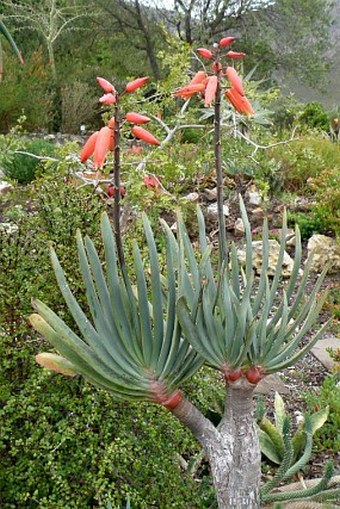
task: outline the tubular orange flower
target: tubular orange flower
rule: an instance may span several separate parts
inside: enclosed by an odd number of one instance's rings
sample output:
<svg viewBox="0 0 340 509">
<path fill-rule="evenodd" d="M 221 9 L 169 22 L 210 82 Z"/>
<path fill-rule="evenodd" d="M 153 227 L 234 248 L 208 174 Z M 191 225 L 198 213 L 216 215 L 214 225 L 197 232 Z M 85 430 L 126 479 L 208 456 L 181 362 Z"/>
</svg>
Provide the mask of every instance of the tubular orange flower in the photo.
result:
<svg viewBox="0 0 340 509">
<path fill-rule="evenodd" d="M 107 93 L 109 94 L 105 94 L 99 99 L 99 103 L 100 102 L 105 105 L 111 105 L 116 103 L 116 96 L 111 93 Z"/>
<path fill-rule="evenodd" d="M 173 94 L 177 97 L 180 97 L 184 99 L 187 99 L 191 97 L 196 93 L 201 92 L 205 90 L 205 84 L 203 83 L 198 83 L 196 84 L 190 84 L 181 88 L 176 92 Z"/>
<path fill-rule="evenodd" d="M 240 95 L 235 88 L 230 88 L 232 89 L 227 90 L 225 94 L 225 95 L 236 110 L 237 111 L 241 114 L 249 115 L 253 115 L 255 112 L 246 97 Z"/>
<path fill-rule="evenodd" d="M 108 152 L 112 143 L 112 130 L 108 126 L 104 126 L 99 132 L 97 140 L 94 151 L 94 164 L 96 169 L 101 168 L 105 161 Z"/>
<path fill-rule="evenodd" d="M 246 97 L 242 97 L 242 101 L 243 105 L 244 113 L 245 114 L 249 116 L 251 116 L 255 114 L 255 111 L 250 103 Z"/>
<path fill-rule="evenodd" d="M 188 85 L 189 86 L 203 83 L 203 81 L 207 78 L 207 74 L 203 71 L 198 71 L 192 79 Z"/>
<path fill-rule="evenodd" d="M 233 37 L 224 37 L 226 38 L 222 38 L 219 42 L 219 46 L 220 46 L 224 47 L 230 45 L 233 41 L 234 43 L 235 38 Z"/>
<path fill-rule="evenodd" d="M 134 136 L 139 139 L 149 144 L 159 146 L 161 142 L 148 131 L 143 128 L 138 126 L 134 126 L 131 131 Z"/>
<path fill-rule="evenodd" d="M 108 125 L 108 126 L 110 129 L 114 129 L 115 125 L 115 118 L 113 117 L 109 120 Z"/>
<path fill-rule="evenodd" d="M 100 77 L 97 77 L 97 81 L 102 88 L 106 93 L 111 93 L 115 92 L 115 90 L 114 85 L 105 79 Z"/>
<path fill-rule="evenodd" d="M 149 78 L 150 77 L 142 77 L 128 83 L 126 86 L 125 91 L 129 93 L 133 92 L 148 82 Z"/>
<path fill-rule="evenodd" d="M 144 124 L 148 123 L 151 119 L 148 117 L 134 112 L 130 112 L 125 115 L 126 120 L 130 123 L 137 124 Z"/>
<path fill-rule="evenodd" d="M 208 59 L 212 59 L 213 57 L 212 52 L 209 50 L 205 48 L 199 48 L 196 50 L 198 54 L 204 58 Z"/>
<path fill-rule="evenodd" d="M 244 96 L 245 94 L 243 86 L 242 81 L 237 72 L 233 67 L 227 67 L 226 72 L 227 77 L 233 88 L 234 87 L 240 95 Z"/>
<path fill-rule="evenodd" d="M 96 142 L 100 131 L 96 131 L 89 137 L 81 151 L 80 158 L 81 163 L 83 163 L 93 155 L 95 148 Z"/>
<path fill-rule="evenodd" d="M 215 97 L 218 83 L 217 76 L 211 76 L 207 79 L 207 83 L 205 93 L 205 107 L 210 106 Z"/>
<path fill-rule="evenodd" d="M 234 59 L 240 59 L 245 57 L 246 55 L 245 53 L 241 52 L 230 51 L 225 55 L 229 58 Z"/>
</svg>

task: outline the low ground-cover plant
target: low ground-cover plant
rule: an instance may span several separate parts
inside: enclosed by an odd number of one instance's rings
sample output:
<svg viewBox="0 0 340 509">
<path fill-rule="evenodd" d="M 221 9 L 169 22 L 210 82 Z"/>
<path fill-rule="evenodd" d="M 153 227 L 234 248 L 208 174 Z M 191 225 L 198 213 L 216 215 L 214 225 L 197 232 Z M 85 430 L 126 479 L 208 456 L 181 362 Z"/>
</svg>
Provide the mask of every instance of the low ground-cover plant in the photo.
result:
<svg viewBox="0 0 340 509">
<path fill-rule="evenodd" d="M 311 178 L 316 178 L 325 170 L 331 171 L 335 167 L 339 167 L 340 161 L 340 155 L 338 146 L 326 137 L 322 135 L 315 134 L 313 135 L 309 134 L 298 138 L 299 139 L 287 144 L 274 146 L 270 152 L 271 156 L 281 164 L 281 170 L 285 190 L 300 193 L 312 192 L 308 188 L 308 180 Z"/>
<path fill-rule="evenodd" d="M 323 426 L 327 419 L 329 411 L 329 407 L 322 408 L 311 415 L 302 415 L 296 432 L 289 437 L 288 428 L 291 428 L 291 420 L 286 411 L 283 399 L 278 393 L 275 393 L 274 412 L 275 423 L 272 422 L 264 415 L 259 423 L 259 436 L 261 451 L 270 461 L 277 465 L 281 465 L 285 461 L 290 462 L 289 467 L 296 472 L 304 467 L 309 460 L 312 450 L 312 442 L 313 436 L 317 430 Z M 288 436 L 284 436 L 284 422 L 288 419 L 289 425 L 286 429 Z M 290 461 L 285 457 L 288 453 L 290 456 Z M 287 450 L 286 443 L 290 443 L 290 447 Z"/>
<path fill-rule="evenodd" d="M 327 420 L 323 427 L 316 432 L 315 439 L 315 444 L 319 450 L 329 450 L 336 454 L 340 452 L 340 396 L 339 373 L 335 373 L 326 377 L 319 389 L 312 391 L 308 391 L 303 395 L 311 412 L 312 411 L 318 410 L 327 404 L 329 407 L 329 415 Z"/>
</svg>

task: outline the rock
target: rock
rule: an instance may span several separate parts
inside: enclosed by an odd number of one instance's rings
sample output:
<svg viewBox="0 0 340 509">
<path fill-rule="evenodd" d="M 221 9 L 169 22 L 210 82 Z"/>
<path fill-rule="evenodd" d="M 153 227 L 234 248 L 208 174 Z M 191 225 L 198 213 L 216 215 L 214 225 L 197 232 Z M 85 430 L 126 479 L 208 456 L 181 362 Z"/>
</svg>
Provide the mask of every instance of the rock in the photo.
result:
<svg viewBox="0 0 340 509">
<path fill-rule="evenodd" d="M 293 228 L 289 228 L 287 229 L 286 240 L 286 245 L 290 247 L 294 247 L 296 244 L 296 238 L 295 231 Z M 281 228 L 279 229 L 275 229 L 275 234 L 276 232 L 278 236 L 278 240 L 281 241 L 282 234 L 282 230 Z"/>
<path fill-rule="evenodd" d="M 192 192 L 185 196 L 185 200 L 186 199 L 191 202 L 198 202 L 199 200 L 199 194 L 196 192 Z"/>
<path fill-rule="evenodd" d="M 258 206 L 260 205 L 262 201 L 262 197 L 261 195 L 255 186 L 251 186 L 247 192 L 246 193 L 246 200 L 247 198 L 249 204 L 254 206 Z"/>
<path fill-rule="evenodd" d="M 210 220 L 217 220 L 218 218 L 218 207 L 217 202 L 208 206 L 207 211 L 207 218 Z M 229 214 L 229 209 L 228 205 L 223 205 L 223 210 L 224 216 L 228 216 Z"/>
<path fill-rule="evenodd" d="M 207 189 L 204 189 L 203 193 L 205 197 L 208 201 L 215 201 L 217 198 L 217 187 L 216 187 L 212 189 L 205 188 Z"/>
<path fill-rule="evenodd" d="M 269 240 L 269 256 L 268 269 L 267 274 L 270 276 L 274 276 L 276 272 L 276 266 L 278 258 L 279 253 L 280 245 L 276 240 Z M 253 253 L 253 267 L 258 275 L 260 274 L 262 266 L 262 241 L 252 241 Z M 284 255 L 282 267 L 282 277 L 289 277 L 291 273 L 293 266 L 294 261 L 286 251 Z M 245 249 L 237 249 L 238 257 L 241 263 L 245 263 L 246 259 L 246 253 Z"/>
<path fill-rule="evenodd" d="M 8 192 L 12 190 L 13 189 L 13 185 L 6 181 L 0 181 L 0 195 L 3 195 Z"/>
<path fill-rule="evenodd" d="M 294 201 L 293 206 L 294 210 L 300 212 L 305 212 L 310 210 L 312 204 L 315 203 L 314 201 L 309 198 L 303 197 L 296 197 Z"/>
<path fill-rule="evenodd" d="M 19 228 L 16 224 L 7 222 L 5 223 L 0 223 L 0 232 L 3 232 L 7 234 L 8 235 L 10 235 L 16 232 Z"/>
<path fill-rule="evenodd" d="M 257 207 L 251 211 L 252 219 L 257 220 L 263 220 L 265 216 L 265 214 L 261 207 Z"/>
<path fill-rule="evenodd" d="M 272 374 L 263 378 L 258 384 L 255 389 L 255 393 L 260 394 L 267 394 L 271 391 L 277 392 L 281 394 L 289 394 L 290 391 L 288 387 L 285 385 L 277 374 Z"/>
<path fill-rule="evenodd" d="M 245 227 L 242 218 L 238 218 L 235 222 L 234 228 L 234 232 L 235 236 L 243 236 L 245 233 Z"/>
<path fill-rule="evenodd" d="M 325 266 L 328 262 L 332 262 L 329 271 L 334 273 L 340 271 L 340 243 L 336 240 L 330 237 L 323 235 L 319 234 L 315 234 L 309 239 L 307 247 L 309 255 L 314 250 L 314 255 L 311 270 L 318 272 L 322 271 Z"/>
<path fill-rule="evenodd" d="M 325 338 L 321 340 L 319 340 L 311 350 L 312 354 L 316 357 L 325 368 L 329 369 L 336 365 L 336 361 L 331 358 L 327 350 L 331 349 L 335 351 L 340 349 L 340 338 L 330 335 Z"/>
</svg>

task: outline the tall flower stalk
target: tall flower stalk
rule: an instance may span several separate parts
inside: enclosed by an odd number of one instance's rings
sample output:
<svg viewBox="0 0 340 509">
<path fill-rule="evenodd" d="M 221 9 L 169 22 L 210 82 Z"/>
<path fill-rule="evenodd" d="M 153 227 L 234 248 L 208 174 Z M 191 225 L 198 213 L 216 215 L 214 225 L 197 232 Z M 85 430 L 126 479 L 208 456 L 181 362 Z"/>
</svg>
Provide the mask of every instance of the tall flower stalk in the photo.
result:
<svg viewBox="0 0 340 509">
<path fill-rule="evenodd" d="M 107 126 L 92 134 L 84 146 L 81 153 L 80 159 L 82 163 L 86 162 L 89 157 L 94 156 L 94 165 L 99 179 L 101 169 L 105 163 L 109 151 L 113 151 L 114 155 L 113 161 L 114 223 L 114 230 L 118 259 L 123 272 L 126 276 L 124 253 L 120 220 L 121 203 L 121 159 L 120 154 L 121 128 L 122 124 L 125 120 L 133 124 L 144 124 L 151 120 L 147 117 L 134 112 L 125 114 L 125 117 L 121 115 L 120 101 L 125 94 L 133 92 L 147 83 L 148 77 L 138 78 L 128 83 L 123 91 L 119 93 L 111 82 L 98 76 L 97 81 L 105 93 L 99 100 L 102 104 L 113 108 L 113 116 L 109 121 Z M 135 125 L 131 131 L 135 137 L 153 145 L 160 145 L 160 142 L 150 133 L 144 129 Z"/>
</svg>

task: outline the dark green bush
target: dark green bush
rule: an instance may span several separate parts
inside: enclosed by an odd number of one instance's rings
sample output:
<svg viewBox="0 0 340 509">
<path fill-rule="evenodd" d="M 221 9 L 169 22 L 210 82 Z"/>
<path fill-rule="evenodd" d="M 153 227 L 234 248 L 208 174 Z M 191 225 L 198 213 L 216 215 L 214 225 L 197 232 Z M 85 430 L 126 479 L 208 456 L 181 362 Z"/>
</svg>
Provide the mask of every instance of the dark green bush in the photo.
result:
<svg viewBox="0 0 340 509">
<path fill-rule="evenodd" d="M 300 123 L 310 128 L 323 130 L 324 131 L 328 131 L 329 127 L 329 116 L 321 104 L 317 102 L 311 102 L 306 105 L 301 114 L 299 118 Z"/>
<path fill-rule="evenodd" d="M 26 184 L 35 179 L 38 173 L 44 171 L 44 165 L 43 161 L 28 154 L 31 154 L 42 157 L 44 156 L 51 157 L 55 154 L 55 147 L 50 143 L 42 139 L 38 139 L 28 142 L 21 148 L 20 152 L 28 152 L 25 154 L 15 152 L 7 156 L 2 163 L 4 173 L 7 177 L 16 181 L 21 184 Z"/>
<path fill-rule="evenodd" d="M 0 432 L 0 451 L 2 458 L 0 469 L 0 506 L 5 509 L 20 507 L 46 509 L 84 509 L 104 506 L 105 502 L 110 501 L 114 507 L 123 506 L 129 496 L 133 502 L 132 506 L 139 509 L 167 507 L 182 509 L 191 507 L 192 500 L 197 500 L 198 490 L 194 480 L 180 471 L 177 454 L 192 454 L 197 448 L 192 438 L 166 410 L 149 404 L 125 404 L 114 402 L 108 393 L 94 389 L 78 378 L 71 380 L 52 374 L 32 365 L 34 355 L 22 344 L 29 342 L 36 343 L 35 339 L 29 336 L 18 341 L 17 348 L 24 347 L 26 352 L 26 363 L 31 365 L 30 375 L 20 384 L 13 382 L 0 413 L 2 424 Z M 203 507 L 198 500 L 196 507 Z"/>
</svg>

